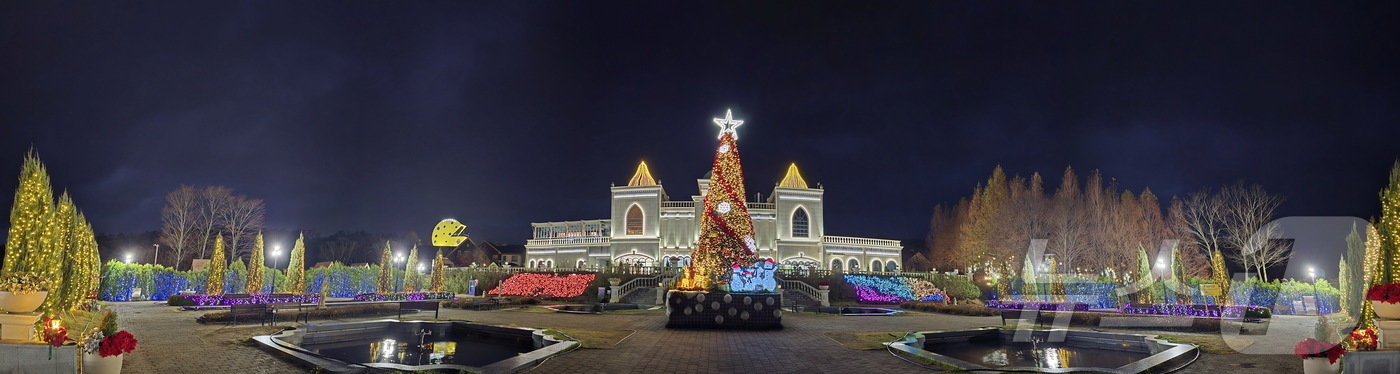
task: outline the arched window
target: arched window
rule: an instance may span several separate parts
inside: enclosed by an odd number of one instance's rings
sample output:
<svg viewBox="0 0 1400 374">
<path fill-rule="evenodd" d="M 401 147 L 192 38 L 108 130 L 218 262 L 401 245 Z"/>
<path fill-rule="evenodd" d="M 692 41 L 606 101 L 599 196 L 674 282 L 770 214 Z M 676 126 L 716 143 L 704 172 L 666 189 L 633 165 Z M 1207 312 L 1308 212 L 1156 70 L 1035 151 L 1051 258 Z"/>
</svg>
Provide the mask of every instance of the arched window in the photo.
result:
<svg viewBox="0 0 1400 374">
<path fill-rule="evenodd" d="M 842 271 L 842 264 L 841 260 L 837 259 L 833 259 L 832 262 L 831 266 L 831 270 L 835 272 L 839 272 Z"/>
<path fill-rule="evenodd" d="M 576 268 L 584 268 L 586 264 L 586 261 L 581 259 L 577 261 Z"/>
<path fill-rule="evenodd" d="M 534 260 L 530 260 L 529 263 L 529 268 L 533 268 L 536 266 L 536 262 Z"/>
<path fill-rule="evenodd" d="M 625 219 L 625 231 L 626 235 L 642 235 L 643 233 L 644 216 L 640 207 L 636 205 L 632 205 L 627 211 Z"/>
<path fill-rule="evenodd" d="M 892 272 L 898 271 L 898 267 L 894 261 L 891 260 L 886 262 L 885 271 Z"/>
<path fill-rule="evenodd" d="M 873 261 L 871 264 L 871 271 L 874 272 L 883 272 L 883 267 L 881 262 L 877 260 L 878 261 Z"/>
<path fill-rule="evenodd" d="M 809 216 L 804 208 L 799 207 L 794 212 L 791 221 L 791 232 L 793 237 L 804 238 L 809 237 Z"/>
<path fill-rule="evenodd" d="M 850 259 L 848 262 L 848 267 L 851 272 L 858 272 L 860 271 L 860 267 L 859 262 L 857 259 Z"/>
</svg>

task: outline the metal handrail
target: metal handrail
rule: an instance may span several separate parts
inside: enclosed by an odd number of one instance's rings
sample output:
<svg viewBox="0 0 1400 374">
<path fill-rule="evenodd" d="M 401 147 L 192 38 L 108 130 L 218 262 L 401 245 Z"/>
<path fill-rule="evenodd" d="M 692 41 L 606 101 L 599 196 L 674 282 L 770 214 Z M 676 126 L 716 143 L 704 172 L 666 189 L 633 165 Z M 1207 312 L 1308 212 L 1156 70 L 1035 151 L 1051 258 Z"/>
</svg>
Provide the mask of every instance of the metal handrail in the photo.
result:
<svg viewBox="0 0 1400 374">
<path fill-rule="evenodd" d="M 796 280 L 790 280 L 780 279 L 780 283 L 784 290 L 790 290 L 798 292 L 807 296 L 813 300 L 820 300 L 817 288 L 814 287 L 804 282 Z"/>
<path fill-rule="evenodd" d="M 619 286 L 617 293 L 616 299 L 621 300 L 639 289 L 664 282 L 668 280 L 674 276 L 670 274 L 660 274 L 655 276 L 635 278 Z M 662 292 L 661 291 L 658 286 L 658 292 Z"/>
</svg>

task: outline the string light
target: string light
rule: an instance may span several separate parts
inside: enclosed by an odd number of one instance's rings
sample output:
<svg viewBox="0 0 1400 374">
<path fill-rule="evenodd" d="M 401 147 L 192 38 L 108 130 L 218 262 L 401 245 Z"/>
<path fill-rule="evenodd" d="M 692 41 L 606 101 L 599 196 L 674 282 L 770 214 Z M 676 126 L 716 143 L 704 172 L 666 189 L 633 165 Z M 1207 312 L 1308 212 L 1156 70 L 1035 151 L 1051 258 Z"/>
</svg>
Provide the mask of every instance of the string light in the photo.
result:
<svg viewBox="0 0 1400 374">
<path fill-rule="evenodd" d="M 591 273 L 559 275 L 536 273 L 520 273 L 507 278 L 500 286 L 489 292 L 490 294 L 520 296 L 562 298 L 567 298 L 581 296 L 595 279 L 597 275 Z"/>
</svg>

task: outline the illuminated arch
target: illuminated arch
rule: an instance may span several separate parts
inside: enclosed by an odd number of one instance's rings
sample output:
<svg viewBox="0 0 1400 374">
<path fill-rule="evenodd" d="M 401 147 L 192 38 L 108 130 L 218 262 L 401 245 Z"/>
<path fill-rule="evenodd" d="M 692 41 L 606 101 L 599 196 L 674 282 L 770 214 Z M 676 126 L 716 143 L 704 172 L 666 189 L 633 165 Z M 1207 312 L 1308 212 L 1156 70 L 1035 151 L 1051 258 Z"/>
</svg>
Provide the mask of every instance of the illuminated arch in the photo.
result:
<svg viewBox="0 0 1400 374">
<path fill-rule="evenodd" d="M 860 267 L 860 261 L 854 258 L 848 259 L 847 266 L 850 272 L 859 272 L 861 268 Z"/>
<path fill-rule="evenodd" d="M 843 264 L 841 260 L 842 259 L 836 258 L 832 260 L 831 265 L 831 270 L 835 272 L 841 272 L 843 267 Z"/>
<path fill-rule="evenodd" d="M 871 271 L 874 272 L 884 272 L 883 265 L 884 264 L 880 261 L 876 260 L 871 262 Z"/>
<path fill-rule="evenodd" d="M 885 271 L 891 272 L 895 272 L 899 270 L 899 269 L 898 265 L 892 260 L 890 260 L 886 262 Z"/>
</svg>

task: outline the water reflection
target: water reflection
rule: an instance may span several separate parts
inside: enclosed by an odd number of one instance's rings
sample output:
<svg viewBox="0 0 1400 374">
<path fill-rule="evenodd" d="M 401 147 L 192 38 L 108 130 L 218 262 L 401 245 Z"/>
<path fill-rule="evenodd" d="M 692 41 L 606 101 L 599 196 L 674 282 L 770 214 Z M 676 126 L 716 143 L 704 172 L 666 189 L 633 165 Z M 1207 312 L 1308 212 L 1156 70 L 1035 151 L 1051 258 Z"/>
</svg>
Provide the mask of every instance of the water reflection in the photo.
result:
<svg viewBox="0 0 1400 374">
<path fill-rule="evenodd" d="M 1063 343 L 1048 343 L 1044 342 L 1026 343 L 1005 342 L 995 339 L 988 339 L 951 343 L 931 343 L 925 345 L 925 349 L 932 352 L 989 367 L 999 368 L 1004 367 L 1066 368 L 1080 367 L 1117 368 L 1147 357 L 1147 353 L 1069 346 Z"/>
</svg>

